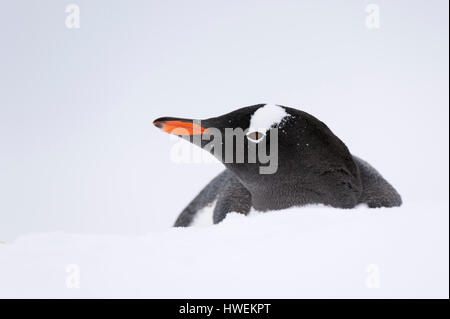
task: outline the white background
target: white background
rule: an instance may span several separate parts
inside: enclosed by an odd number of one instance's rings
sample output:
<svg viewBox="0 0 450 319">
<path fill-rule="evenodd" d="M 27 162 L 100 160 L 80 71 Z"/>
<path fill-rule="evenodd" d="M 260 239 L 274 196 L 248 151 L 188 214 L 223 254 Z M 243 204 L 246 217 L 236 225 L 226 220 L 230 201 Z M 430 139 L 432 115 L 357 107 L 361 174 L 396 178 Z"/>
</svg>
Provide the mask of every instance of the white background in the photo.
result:
<svg viewBox="0 0 450 319">
<path fill-rule="evenodd" d="M 367 1 L 76 1 L 80 8 L 80 29 L 68 29 L 65 25 L 65 1 L 19 1 L 2 2 L 0 13 L 0 239 L 9 243 L 19 237 L 32 233 L 58 232 L 85 234 L 140 235 L 167 230 L 184 207 L 208 181 L 223 169 L 217 164 L 175 164 L 170 161 L 170 148 L 174 142 L 151 124 L 159 116 L 206 118 L 219 115 L 247 105 L 269 102 L 295 107 L 310 113 L 326 123 L 346 144 L 352 153 L 365 159 L 381 172 L 400 192 L 407 208 L 414 207 L 417 225 L 433 220 L 415 239 L 433 236 L 448 241 L 449 142 L 448 47 L 448 1 L 373 1 L 380 7 L 380 29 L 370 30 L 365 25 Z M 447 274 L 438 290 L 448 295 L 448 243 L 426 248 L 440 263 L 439 273 Z M 400 224 L 409 225 L 408 215 L 404 210 Z M 391 236 L 403 236 L 401 228 Z M 424 271 L 433 271 L 431 262 Z"/>
</svg>

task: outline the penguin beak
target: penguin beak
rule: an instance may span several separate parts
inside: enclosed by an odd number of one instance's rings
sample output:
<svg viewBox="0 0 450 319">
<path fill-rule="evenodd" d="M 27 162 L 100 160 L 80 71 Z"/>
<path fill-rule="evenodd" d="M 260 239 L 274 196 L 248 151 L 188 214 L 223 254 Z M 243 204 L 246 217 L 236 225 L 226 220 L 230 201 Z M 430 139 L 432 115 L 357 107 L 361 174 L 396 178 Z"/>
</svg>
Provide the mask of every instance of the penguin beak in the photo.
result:
<svg viewBox="0 0 450 319">
<path fill-rule="evenodd" d="M 152 122 L 155 126 L 170 134 L 182 136 L 187 136 L 200 135 L 207 132 L 207 129 L 200 125 L 198 120 L 187 119 L 168 117 L 161 117 Z"/>
</svg>

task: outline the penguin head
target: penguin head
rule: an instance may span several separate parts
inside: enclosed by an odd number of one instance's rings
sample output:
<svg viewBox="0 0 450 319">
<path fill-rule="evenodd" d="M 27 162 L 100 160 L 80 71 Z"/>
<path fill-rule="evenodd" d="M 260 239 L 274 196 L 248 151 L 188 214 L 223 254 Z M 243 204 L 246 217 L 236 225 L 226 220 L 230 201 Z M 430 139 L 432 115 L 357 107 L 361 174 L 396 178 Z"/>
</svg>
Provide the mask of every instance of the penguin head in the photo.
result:
<svg viewBox="0 0 450 319">
<path fill-rule="evenodd" d="M 177 135 L 210 152 L 230 169 L 236 173 L 242 173 L 252 172 L 259 168 L 264 173 L 263 167 L 269 165 L 267 155 L 272 156 L 272 164 L 278 150 L 277 145 L 278 140 L 275 131 L 284 126 L 291 115 L 281 106 L 270 104 L 259 104 L 251 106 L 244 107 L 232 112 L 216 117 L 200 120 L 170 117 L 157 118 L 153 123 L 157 127 L 168 133 Z M 276 173 L 279 167 L 275 166 L 270 172 L 266 170 L 270 174 Z M 265 157 L 257 156 L 262 154 L 263 148 L 267 151 Z"/>
<path fill-rule="evenodd" d="M 153 124 L 167 133 L 174 134 L 186 139 L 211 153 L 217 158 L 250 190 L 258 191 L 262 188 L 281 187 L 288 185 L 291 189 L 297 187 L 291 185 L 299 181 L 307 181 L 310 174 L 315 171 L 319 171 L 318 166 L 338 162 L 347 161 L 351 156 L 346 147 L 328 128 L 325 124 L 306 112 L 284 106 L 271 104 L 259 104 L 241 108 L 229 113 L 216 117 L 200 120 L 171 117 L 162 117 L 155 120 Z"/>
</svg>

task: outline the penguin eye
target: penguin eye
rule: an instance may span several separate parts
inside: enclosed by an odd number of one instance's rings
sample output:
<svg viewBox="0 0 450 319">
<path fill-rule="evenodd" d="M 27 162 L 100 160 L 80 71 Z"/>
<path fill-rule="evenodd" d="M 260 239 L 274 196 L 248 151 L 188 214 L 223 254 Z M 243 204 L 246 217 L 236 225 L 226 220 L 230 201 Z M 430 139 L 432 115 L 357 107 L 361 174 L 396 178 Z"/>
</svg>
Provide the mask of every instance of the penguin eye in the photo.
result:
<svg viewBox="0 0 450 319">
<path fill-rule="evenodd" d="M 253 131 L 246 134 L 247 138 L 253 142 L 258 143 L 262 141 L 265 136 L 265 134 L 261 132 L 257 131 Z"/>
</svg>

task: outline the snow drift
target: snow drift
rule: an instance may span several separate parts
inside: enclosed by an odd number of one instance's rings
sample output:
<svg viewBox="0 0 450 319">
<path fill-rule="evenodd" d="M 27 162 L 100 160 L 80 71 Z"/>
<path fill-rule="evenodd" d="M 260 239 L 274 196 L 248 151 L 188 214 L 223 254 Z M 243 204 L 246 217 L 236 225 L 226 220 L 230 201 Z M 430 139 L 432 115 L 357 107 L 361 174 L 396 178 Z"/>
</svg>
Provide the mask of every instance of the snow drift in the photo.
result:
<svg viewBox="0 0 450 319">
<path fill-rule="evenodd" d="M 58 233 L 30 234 L 10 243 L 0 244 L 0 297 L 67 298 L 108 297 L 141 298 L 306 298 L 327 297 L 390 298 L 399 297 L 448 298 L 448 202 L 436 205 L 407 205 L 392 209 L 370 209 L 362 207 L 352 210 L 344 210 L 321 206 L 297 208 L 268 213 L 253 213 L 248 217 L 232 213 L 220 224 L 207 227 L 173 228 L 139 237 L 84 235 Z"/>
</svg>

